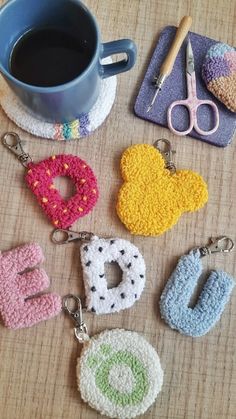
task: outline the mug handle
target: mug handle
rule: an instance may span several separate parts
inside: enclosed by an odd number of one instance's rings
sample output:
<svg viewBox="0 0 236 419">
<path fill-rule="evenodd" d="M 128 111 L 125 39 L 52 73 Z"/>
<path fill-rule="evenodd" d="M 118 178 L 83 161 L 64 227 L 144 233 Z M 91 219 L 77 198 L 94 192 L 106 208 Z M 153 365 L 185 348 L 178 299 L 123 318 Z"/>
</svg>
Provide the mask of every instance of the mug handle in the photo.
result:
<svg viewBox="0 0 236 419">
<path fill-rule="evenodd" d="M 123 40 L 118 40 L 110 42 L 104 43 L 102 45 L 101 58 L 105 58 L 114 54 L 125 53 L 127 54 L 127 58 L 117 62 L 111 64 L 101 65 L 101 78 L 107 78 L 123 72 L 129 71 L 134 65 L 136 60 L 137 53 L 137 49 L 135 44 L 132 40 L 128 39 L 121 39 Z"/>
</svg>

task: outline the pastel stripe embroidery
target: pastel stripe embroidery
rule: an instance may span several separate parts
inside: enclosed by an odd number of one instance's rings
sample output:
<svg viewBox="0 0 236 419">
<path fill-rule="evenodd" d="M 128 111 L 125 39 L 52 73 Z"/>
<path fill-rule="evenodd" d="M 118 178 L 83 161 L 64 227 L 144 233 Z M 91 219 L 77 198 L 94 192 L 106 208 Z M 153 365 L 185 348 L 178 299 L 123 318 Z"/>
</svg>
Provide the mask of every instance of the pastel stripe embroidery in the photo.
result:
<svg viewBox="0 0 236 419">
<path fill-rule="evenodd" d="M 216 98 L 220 100 L 227 108 L 233 112 L 236 112 L 236 50 L 228 45 L 227 44 L 217 43 L 212 46 L 208 51 L 203 64 L 202 71 L 202 76 L 204 80 L 209 91 L 214 94 Z"/>
</svg>

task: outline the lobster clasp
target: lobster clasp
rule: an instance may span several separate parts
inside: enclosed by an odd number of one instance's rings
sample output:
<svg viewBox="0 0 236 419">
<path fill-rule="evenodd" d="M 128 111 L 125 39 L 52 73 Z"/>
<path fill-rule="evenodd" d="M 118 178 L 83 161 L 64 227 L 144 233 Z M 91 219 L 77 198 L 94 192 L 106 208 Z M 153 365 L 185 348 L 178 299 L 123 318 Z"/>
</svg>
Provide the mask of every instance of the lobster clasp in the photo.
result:
<svg viewBox="0 0 236 419">
<path fill-rule="evenodd" d="M 211 254 L 218 253 L 228 253 L 232 251 L 234 247 L 234 243 L 232 239 L 226 236 L 221 236 L 223 237 L 215 238 L 211 238 L 211 243 L 208 245 L 204 247 L 199 248 L 200 253 L 202 258 L 203 257 Z"/>
<path fill-rule="evenodd" d="M 10 151 L 16 155 L 18 159 L 24 167 L 27 167 L 32 161 L 32 159 L 29 154 L 24 151 L 23 147 L 24 143 L 20 138 L 18 134 L 13 132 L 6 132 L 2 137 L 2 141 L 4 146 L 8 148 Z"/>
<path fill-rule="evenodd" d="M 176 168 L 174 163 L 173 160 L 173 154 L 177 153 L 176 152 L 176 151 L 172 149 L 171 144 L 169 140 L 162 138 L 164 139 L 158 139 L 153 145 L 161 154 L 165 161 L 166 165 L 166 169 L 168 169 L 171 173 L 175 173 L 176 172 Z M 164 144 L 164 148 L 160 148 L 160 143 L 162 143 Z"/>
<path fill-rule="evenodd" d="M 70 230 L 62 229 L 54 229 L 51 235 L 52 242 L 60 245 L 69 243 L 78 240 L 86 241 L 90 241 L 94 235 L 93 233 L 88 232 L 84 231 L 80 232 L 75 232 Z"/>
<path fill-rule="evenodd" d="M 71 316 L 75 323 L 75 327 L 74 329 L 75 335 L 77 339 L 80 343 L 84 343 L 84 342 L 89 340 L 88 330 L 86 325 L 83 320 L 83 313 L 82 304 L 80 298 L 72 294 L 67 294 L 63 299 L 63 307 L 66 312 Z M 75 309 L 73 309 L 69 308 L 69 305 L 72 300 L 75 306 Z"/>
</svg>

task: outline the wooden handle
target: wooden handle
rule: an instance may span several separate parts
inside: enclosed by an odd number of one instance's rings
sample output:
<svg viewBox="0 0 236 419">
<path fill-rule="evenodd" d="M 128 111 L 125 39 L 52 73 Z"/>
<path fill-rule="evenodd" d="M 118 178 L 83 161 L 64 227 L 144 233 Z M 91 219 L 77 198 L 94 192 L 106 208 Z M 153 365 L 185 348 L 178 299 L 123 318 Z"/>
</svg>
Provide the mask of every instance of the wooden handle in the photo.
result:
<svg viewBox="0 0 236 419">
<path fill-rule="evenodd" d="M 174 40 L 168 53 L 162 65 L 160 70 L 160 74 L 167 76 L 171 73 L 178 53 L 185 38 L 191 26 L 192 22 L 192 18 L 189 16 L 184 16 L 181 21 L 177 30 Z"/>
</svg>

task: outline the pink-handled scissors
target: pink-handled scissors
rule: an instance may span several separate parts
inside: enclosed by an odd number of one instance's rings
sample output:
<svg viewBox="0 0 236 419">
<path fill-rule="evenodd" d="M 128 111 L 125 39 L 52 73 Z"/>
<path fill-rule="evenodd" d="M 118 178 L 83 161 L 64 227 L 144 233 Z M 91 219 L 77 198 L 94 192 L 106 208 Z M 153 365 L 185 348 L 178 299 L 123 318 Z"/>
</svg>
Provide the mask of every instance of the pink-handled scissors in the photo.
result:
<svg viewBox="0 0 236 419">
<path fill-rule="evenodd" d="M 168 109 L 167 117 L 169 129 L 176 135 L 183 136 L 189 134 L 194 128 L 197 133 L 201 135 L 207 136 L 213 134 L 218 129 L 219 125 L 219 113 L 218 109 L 216 105 L 213 101 L 209 100 L 201 100 L 197 98 L 196 85 L 196 77 L 194 67 L 194 58 L 191 44 L 189 39 L 188 41 L 186 52 L 186 70 L 187 86 L 188 98 L 184 100 L 181 100 L 173 102 Z M 188 109 L 190 118 L 190 124 L 189 128 L 185 131 L 179 131 L 174 128 L 172 122 L 172 110 L 177 106 L 184 106 Z M 200 129 L 198 125 L 197 114 L 197 109 L 202 105 L 208 105 L 212 108 L 215 120 L 215 126 L 211 130 L 207 131 Z"/>
</svg>

